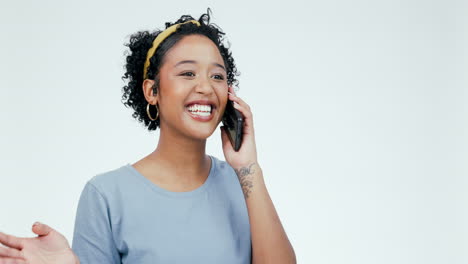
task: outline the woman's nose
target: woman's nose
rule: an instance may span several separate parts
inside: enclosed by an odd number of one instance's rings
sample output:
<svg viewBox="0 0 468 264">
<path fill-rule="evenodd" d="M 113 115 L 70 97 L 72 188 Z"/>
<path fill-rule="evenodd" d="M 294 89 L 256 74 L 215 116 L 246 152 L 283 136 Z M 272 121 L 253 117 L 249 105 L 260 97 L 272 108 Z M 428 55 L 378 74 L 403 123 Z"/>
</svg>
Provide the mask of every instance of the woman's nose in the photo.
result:
<svg viewBox="0 0 468 264">
<path fill-rule="evenodd" d="M 196 92 L 205 94 L 209 94 L 213 92 L 213 88 L 210 79 L 206 77 L 203 77 L 199 78 L 199 81 L 196 86 L 195 89 Z"/>
</svg>

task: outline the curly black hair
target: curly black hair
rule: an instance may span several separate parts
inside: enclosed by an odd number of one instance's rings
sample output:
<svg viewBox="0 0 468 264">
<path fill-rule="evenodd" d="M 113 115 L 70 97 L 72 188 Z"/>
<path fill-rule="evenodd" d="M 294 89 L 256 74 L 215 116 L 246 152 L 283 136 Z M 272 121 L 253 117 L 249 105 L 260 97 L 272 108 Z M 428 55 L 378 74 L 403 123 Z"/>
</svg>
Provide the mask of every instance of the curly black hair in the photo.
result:
<svg viewBox="0 0 468 264">
<path fill-rule="evenodd" d="M 130 107 L 134 110 L 132 116 L 145 125 L 149 131 L 157 129 L 160 125 L 159 118 L 154 121 L 149 118 L 146 111 L 147 103 L 143 92 L 142 85 L 144 80 L 143 76 L 144 66 L 148 50 L 152 47 L 153 40 L 163 31 L 157 30 L 152 32 L 146 31 L 140 31 L 130 36 L 129 42 L 125 44 L 129 49 L 126 53 L 126 63 L 125 67 L 126 71 L 122 77 L 125 82 L 128 81 L 123 88 L 122 102 L 127 108 Z M 228 47 L 223 44 L 225 34 L 216 24 L 210 23 L 210 15 L 211 11 L 209 7 L 206 13 L 201 15 L 198 20 L 200 26 L 190 23 L 180 25 L 177 30 L 163 41 L 158 47 L 155 53 L 150 59 L 150 64 L 147 73 L 147 78 L 155 80 L 155 85 L 152 90 L 156 95 L 158 82 L 157 76 L 163 63 L 164 56 L 171 47 L 172 47 L 185 36 L 197 34 L 205 36 L 212 40 L 218 48 L 226 66 L 228 85 L 238 88 L 238 81 L 235 77 L 240 75 L 237 71 L 232 55 Z M 195 19 L 189 15 L 183 15 L 175 23 L 165 22 L 166 29 L 172 25 L 181 23 Z M 151 107 L 150 116 L 155 116 L 157 111 L 155 107 Z"/>
</svg>

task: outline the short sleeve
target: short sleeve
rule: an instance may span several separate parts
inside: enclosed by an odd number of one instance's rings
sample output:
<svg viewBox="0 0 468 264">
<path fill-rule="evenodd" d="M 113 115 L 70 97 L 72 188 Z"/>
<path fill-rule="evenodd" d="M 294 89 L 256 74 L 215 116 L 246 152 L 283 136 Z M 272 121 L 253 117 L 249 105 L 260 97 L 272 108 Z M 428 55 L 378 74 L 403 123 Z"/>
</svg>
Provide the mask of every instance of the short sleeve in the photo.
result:
<svg viewBox="0 0 468 264">
<path fill-rule="evenodd" d="M 92 183 L 88 182 L 85 186 L 80 197 L 76 215 L 72 247 L 73 250 L 80 260 L 80 264 L 94 264 L 98 263 L 107 264 L 120 264 L 121 260 L 120 255 L 116 247 L 113 239 L 109 214 L 109 207 L 104 197 Z"/>
</svg>

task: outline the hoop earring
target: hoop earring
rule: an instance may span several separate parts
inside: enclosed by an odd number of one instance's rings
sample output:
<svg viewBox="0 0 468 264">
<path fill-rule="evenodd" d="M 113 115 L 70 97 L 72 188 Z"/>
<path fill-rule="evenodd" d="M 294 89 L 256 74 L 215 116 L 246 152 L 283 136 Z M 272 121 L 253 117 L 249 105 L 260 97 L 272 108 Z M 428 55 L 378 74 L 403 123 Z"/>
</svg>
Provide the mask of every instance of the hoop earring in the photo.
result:
<svg viewBox="0 0 468 264">
<path fill-rule="evenodd" d="M 155 104 L 156 109 L 157 113 L 155 118 L 152 118 L 150 114 L 149 109 L 150 104 L 148 103 L 146 108 L 147 114 L 150 120 L 155 121 L 158 119 L 159 114 L 159 110 L 157 106 L 157 104 Z"/>
</svg>

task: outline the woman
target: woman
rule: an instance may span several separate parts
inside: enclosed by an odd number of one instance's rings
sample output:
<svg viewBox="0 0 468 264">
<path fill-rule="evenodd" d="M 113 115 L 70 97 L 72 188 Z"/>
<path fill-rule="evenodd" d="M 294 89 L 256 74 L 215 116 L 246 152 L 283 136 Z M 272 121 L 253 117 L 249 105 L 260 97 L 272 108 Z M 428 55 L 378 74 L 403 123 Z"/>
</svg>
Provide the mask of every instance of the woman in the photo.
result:
<svg viewBox="0 0 468 264">
<path fill-rule="evenodd" d="M 0 248 L 0 263 L 216 263 L 296 263 L 295 254 L 278 217 L 265 185 L 261 168 L 257 161 L 252 114 L 249 105 L 236 96 L 232 86 L 237 84 L 235 64 L 230 52 L 223 44 L 223 33 L 214 25 L 209 23 L 210 9 L 196 21 L 190 16 L 183 16 L 173 24 L 166 22 L 166 30 L 154 32 L 138 32 L 130 37 L 126 68 L 123 78 L 128 80 L 123 96 L 124 104 L 134 110 L 133 116 L 145 124 L 150 131 L 160 127 L 159 141 L 155 150 L 137 162 L 97 175 L 88 181 L 80 197 L 76 218 L 72 250 L 63 235 L 44 224 L 35 224 L 32 231 L 40 236 L 33 238 L 20 238 L 0 233 L 0 242 L 8 247 Z M 242 145 L 238 151 L 234 150 L 225 131 L 221 128 L 221 133 L 225 162 L 205 153 L 206 140 L 221 122 L 228 100 L 232 100 L 236 109 L 242 113 L 244 120 Z"/>
</svg>

